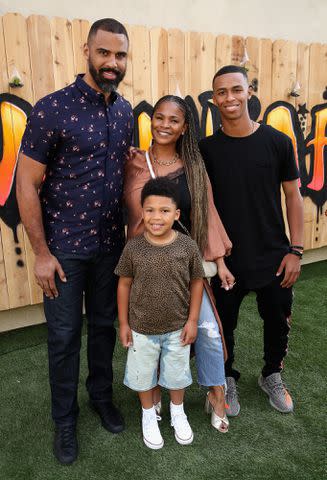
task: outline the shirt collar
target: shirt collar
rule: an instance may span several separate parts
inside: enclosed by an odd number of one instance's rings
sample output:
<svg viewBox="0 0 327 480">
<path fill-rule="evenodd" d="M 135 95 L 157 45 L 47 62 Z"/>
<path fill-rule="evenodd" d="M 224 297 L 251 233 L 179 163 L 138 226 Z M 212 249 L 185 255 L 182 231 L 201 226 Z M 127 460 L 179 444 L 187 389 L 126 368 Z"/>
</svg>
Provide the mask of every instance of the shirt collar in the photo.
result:
<svg viewBox="0 0 327 480">
<path fill-rule="evenodd" d="M 104 102 L 104 95 L 100 92 L 97 91 L 85 82 L 83 78 L 84 74 L 78 74 L 75 81 L 75 84 L 82 94 L 88 98 L 93 103 L 99 104 Z M 119 95 L 117 92 L 112 92 L 110 96 L 110 99 L 109 104 L 113 104 L 117 99 Z"/>
</svg>

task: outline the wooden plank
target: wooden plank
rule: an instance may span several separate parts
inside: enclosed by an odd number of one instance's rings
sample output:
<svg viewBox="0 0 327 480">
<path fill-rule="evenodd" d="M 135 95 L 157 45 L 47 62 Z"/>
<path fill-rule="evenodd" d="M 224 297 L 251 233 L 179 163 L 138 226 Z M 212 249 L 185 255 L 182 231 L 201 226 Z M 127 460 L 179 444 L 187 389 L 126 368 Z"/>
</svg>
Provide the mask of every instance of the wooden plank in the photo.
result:
<svg viewBox="0 0 327 480">
<path fill-rule="evenodd" d="M 10 73 L 10 64 L 14 65 L 23 76 L 24 87 L 19 89 L 10 89 L 11 92 L 31 102 L 48 93 L 47 87 L 52 85 L 47 79 L 51 70 L 46 63 L 48 57 L 44 55 L 50 40 L 48 22 L 46 18 L 34 16 L 26 21 L 21 15 L 8 14 L 4 20 L 6 40 L 6 48 L 8 63 L 8 69 Z M 40 302 L 40 290 L 36 283 L 34 276 L 34 257 L 26 234 L 20 225 L 19 229 L 22 245 L 14 245 L 12 232 L 6 228 L 2 231 L 4 248 L 10 251 L 16 251 L 16 247 L 20 249 L 19 260 L 25 267 L 17 267 L 16 263 L 18 259 L 13 253 L 5 263 L 11 262 L 10 267 L 11 271 L 15 271 L 15 278 L 22 283 L 22 288 L 17 289 L 17 298 L 15 294 L 15 282 L 8 288 L 11 305 L 20 306 L 24 304 L 24 294 L 26 294 L 25 303 Z M 13 110 L 13 122 L 14 138 L 12 142 L 12 155 L 17 156 L 23 129 L 21 121 L 15 122 Z M 15 24 L 14 38 L 8 38 L 8 29 L 13 29 Z M 28 296 L 25 289 L 25 276 L 27 274 Z M 32 53 L 33 62 L 30 62 L 30 49 Z M 44 62 L 40 61 L 39 53 L 44 58 Z M 16 49 L 11 48 L 13 43 Z M 9 275 L 6 276 L 9 282 Z M 49 54 L 49 47 L 47 53 Z"/>
<path fill-rule="evenodd" d="M 318 238 L 315 237 L 313 243 L 313 248 L 318 248 L 322 247 L 327 246 L 327 202 L 325 202 L 325 204 L 321 206 L 320 214 L 318 220 L 318 224 L 316 224 L 316 235 Z"/>
<path fill-rule="evenodd" d="M 51 41 L 51 30 L 49 21 L 45 16 L 33 15 L 27 18 L 28 39 L 31 63 L 31 78 L 33 86 L 34 98 L 34 102 L 53 91 L 55 88 L 55 83 L 53 69 L 51 68 L 53 64 L 53 59 Z"/>
<path fill-rule="evenodd" d="M 132 58 L 131 35 L 131 28 L 129 25 L 125 25 L 129 38 L 129 46 L 127 62 L 127 68 L 126 73 L 124 79 L 119 86 L 119 91 L 124 98 L 130 102 L 133 107 L 133 75 Z"/>
<path fill-rule="evenodd" d="M 212 79 L 215 72 L 215 50 L 216 44 L 215 37 L 211 34 L 204 34 L 196 32 L 189 32 L 186 34 L 185 53 L 186 51 L 185 64 L 189 66 L 186 70 L 186 93 L 192 96 L 200 113 L 201 109 L 197 96 L 204 91 L 211 89 Z"/>
<path fill-rule="evenodd" d="M 307 102 L 308 97 L 309 77 L 309 46 L 299 42 L 297 50 L 297 70 L 296 77 L 301 87 L 299 92 L 300 96 L 295 98 L 295 105 L 297 109 L 300 105 Z M 313 245 L 313 237 L 317 214 L 317 208 L 309 197 L 304 197 L 304 249 L 312 249 Z M 311 123 L 310 114 L 306 119 L 304 134 L 305 138 L 308 133 L 309 126 Z M 309 161 L 309 156 L 306 157 Z"/>
<path fill-rule="evenodd" d="M 317 212 L 317 208 L 309 197 L 304 197 L 303 201 L 304 211 L 304 250 L 312 249 L 312 243 L 315 219 Z"/>
<path fill-rule="evenodd" d="M 327 44 L 314 43 L 310 45 L 309 74 L 309 83 L 308 108 L 310 111 L 312 107 L 316 105 L 324 102 L 322 94 L 326 87 L 327 79 Z"/>
<path fill-rule="evenodd" d="M 9 91 L 9 83 L 6 57 L 5 44 L 3 28 L 3 24 L 2 17 L 0 17 L 0 93 L 10 92 Z"/>
<path fill-rule="evenodd" d="M 216 38 L 216 63 L 215 70 L 218 71 L 221 67 L 232 64 L 231 58 L 232 52 L 232 37 L 227 35 L 218 35 Z"/>
<path fill-rule="evenodd" d="M 247 68 L 249 81 L 252 82 L 253 78 L 258 78 L 259 74 L 261 54 L 261 43 L 259 39 L 254 37 L 247 37 L 245 41 L 245 46 L 249 59 L 244 66 Z"/>
<path fill-rule="evenodd" d="M 72 29 L 71 22 L 63 18 L 55 17 L 51 20 L 52 46 L 54 64 L 53 64 L 55 83 L 55 88 L 58 89 L 65 87 L 74 81 L 74 59 L 72 43 Z"/>
<path fill-rule="evenodd" d="M 303 259 L 300 264 L 303 265 L 312 263 L 320 261 L 326 261 L 327 259 L 327 246 L 325 246 L 320 248 L 316 249 L 309 250 L 304 252 Z"/>
<path fill-rule="evenodd" d="M 296 80 L 297 52 L 297 44 L 294 42 L 282 40 L 277 40 L 273 43 L 272 62 L 272 96 L 271 101 L 273 102 L 278 100 L 282 100 L 291 103 L 295 106 L 295 98 L 290 96 L 291 90 L 295 84 Z M 288 222 L 287 221 L 286 214 L 285 197 L 282 192 L 282 206 L 285 222 L 287 235 L 289 236 Z"/>
<path fill-rule="evenodd" d="M 83 50 L 84 46 L 87 41 L 88 31 L 89 33 L 90 25 L 87 20 L 77 19 L 72 20 L 72 42 L 73 46 L 74 68 L 74 72 L 75 76 L 80 73 L 86 73 L 86 61 Z"/>
<path fill-rule="evenodd" d="M 150 47 L 151 69 L 152 95 L 153 105 L 158 101 L 156 100 L 169 93 L 168 64 L 168 35 L 167 31 L 161 28 L 152 28 L 150 31 Z"/>
<path fill-rule="evenodd" d="M 24 242 L 25 246 L 26 262 L 26 266 L 28 274 L 29 287 L 30 295 L 30 304 L 36 304 L 43 302 L 43 292 L 36 282 L 34 272 L 35 258 L 34 253 L 25 229 L 23 229 Z"/>
<path fill-rule="evenodd" d="M 310 49 L 309 45 L 303 43 L 299 43 L 297 51 L 297 71 L 296 76 L 301 88 L 300 87 L 299 96 L 295 100 L 295 104 L 297 108 L 301 105 L 308 102 L 309 90 L 309 67 L 310 69 L 309 58 Z M 305 136 L 306 135 L 310 127 L 307 120 L 304 132 Z"/>
<path fill-rule="evenodd" d="M 185 42 L 184 33 L 177 29 L 169 29 L 168 32 L 168 63 L 169 85 L 169 94 L 178 94 L 180 93 L 182 97 L 186 97 L 185 84 Z"/>
<path fill-rule="evenodd" d="M 326 212 L 326 203 L 322 208 L 322 214 L 317 215 L 317 207 L 311 201 L 312 205 L 312 211 L 315 215 L 312 221 L 311 235 L 309 237 L 311 240 L 311 242 L 308 241 L 311 249 L 319 248 L 323 246 L 326 246 L 327 242 L 326 227 L 326 221 L 324 215 L 325 210 Z"/>
<path fill-rule="evenodd" d="M 134 91 L 133 95 L 134 101 L 134 107 L 144 100 L 152 104 L 151 72 L 150 56 L 149 33 L 148 28 L 141 26 L 131 26 L 131 43 L 133 63 L 132 65 L 133 69 L 133 83 Z"/>
<path fill-rule="evenodd" d="M 26 250 L 24 235 L 22 225 L 18 225 L 17 232 L 18 243 L 15 243 L 13 231 L 1 221 L 1 232 L 8 291 L 9 303 L 10 308 L 26 305 L 31 303 L 30 285 L 29 280 L 33 281 L 33 277 L 29 278 L 27 266 L 29 259 Z M 19 72 L 25 85 L 21 88 L 10 88 L 10 92 L 32 103 L 34 95 L 33 93 L 28 40 L 27 25 L 25 18 L 18 14 L 10 14 L 3 16 L 3 23 L 7 64 L 7 69 L 10 76 L 13 69 L 16 68 Z M 19 119 L 16 120 L 16 115 L 20 116 L 23 113 L 18 109 L 13 108 L 9 109 L 2 108 L 1 113 L 2 120 L 9 125 L 12 124 L 12 128 L 6 130 L 6 138 L 5 147 L 11 156 L 17 158 L 19 146 L 24 129 L 24 122 Z M 8 117 L 4 118 L 5 112 Z"/>
<path fill-rule="evenodd" d="M 259 62 L 258 83 L 258 89 L 257 96 L 259 97 L 261 104 L 261 113 L 259 119 L 263 119 L 262 118 L 266 109 L 272 102 L 272 41 L 269 39 L 260 39 L 260 58 Z"/>
<path fill-rule="evenodd" d="M 201 33 L 195 32 L 187 32 L 185 35 L 185 65 L 187 65 L 185 76 L 185 81 L 186 95 L 191 95 L 199 111 L 201 110 L 200 105 L 197 99 L 197 96 L 200 92 L 201 88 L 201 74 L 200 70 L 201 62 Z"/>
<path fill-rule="evenodd" d="M 259 79 L 260 68 L 261 52 L 261 44 L 260 40 L 254 37 L 247 37 L 245 41 L 245 47 L 248 57 L 248 61 L 243 65 L 248 71 L 248 76 L 250 85 L 254 80 L 258 83 Z M 253 90 L 253 95 L 259 97 L 259 92 L 254 92 Z M 262 116 L 262 111 L 261 114 Z"/>
<path fill-rule="evenodd" d="M 0 311 L 9 309 L 9 298 L 8 294 L 7 281 L 5 268 L 4 259 L 3 249 L 1 237 L 1 225 L 0 228 Z"/>
<path fill-rule="evenodd" d="M 5 40 L 5 44 L 7 63 L 7 67 L 9 76 L 10 78 L 15 67 L 18 71 L 22 79 L 24 86 L 20 88 L 10 88 L 10 93 L 17 95 L 32 103 L 33 101 L 33 97 L 29 51 L 26 19 L 22 15 L 15 13 L 9 13 L 3 16 L 3 24 Z"/>
<path fill-rule="evenodd" d="M 14 243 L 14 236 L 12 231 L 1 219 L 0 222 L 4 258 L 4 260 L 6 275 L 9 300 L 9 308 L 14 308 L 31 304 L 30 292 L 26 262 L 26 258 L 23 232 L 23 228 L 21 224 L 17 227 L 18 244 Z M 23 252 L 20 254 L 16 253 L 19 251 Z"/>
<path fill-rule="evenodd" d="M 12 310 L 0 312 L 0 332 L 3 332 L 19 328 L 23 328 L 27 326 L 39 324 L 45 322 L 44 310 L 42 305 L 34 305 L 32 306 L 27 306 L 23 308 L 12 309 Z"/>
<path fill-rule="evenodd" d="M 294 105 L 295 105 L 295 98 L 289 95 L 296 82 L 297 64 L 297 43 L 295 42 L 283 40 L 276 40 L 273 44 L 272 80 L 272 101 L 281 100 L 286 101 Z"/>
<path fill-rule="evenodd" d="M 231 59 L 231 63 L 235 65 L 240 65 L 243 59 L 244 55 L 245 40 L 242 36 L 238 36 L 234 35 L 233 37 L 232 35 L 232 44 Z"/>
<path fill-rule="evenodd" d="M 308 110 L 311 110 L 314 105 L 325 103 L 322 95 L 327 85 L 327 44 L 314 43 L 310 45 L 309 52 L 309 77 L 308 100 Z M 315 214 L 313 217 L 313 225 L 311 238 L 312 240 L 312 248 L 318 248 L 327 245 L 327 217 L 325 213 L 327 208 L 325 203 L 317 216 L 317 207 L 313 206 L 311 210 L 315 210 Z M 308 118 L 308 128 L 311 127 L 311 118 Z"/>
<path fill-rule="evenodd" d="M 53 60 L 51 38 L 51 31 L 50 24 L 47 18 L 43 16 L 32 15 L 27 20 L 27 25 L 31 66 L 31 78 L 33 86 L 34 100 L 35 102 L 46 95 L 55 90 L 55 83 L 53 69 L 48 67 L 53 65 Z M 36 282 L 34 272 L 35 257 L 29 240 L 25 230 L 23 230 L 26 258 L 26 266 L 28 274 L 29 286 L 31 303 L 36 304 L 42 302 L 42 291 Z M 36 51 L 39 55 L 34 55 Z"/>
<path fill-rule="evenodd" d="M 201 56 L 200 60 L 201 68 L 200 70 L 201 76 L 200 92 L 198 94 L 212 89 L 212 79 L 216 71 L 216 39 L 214 35 L 210 33 L 203 33 L 201 40 Z"/>
</svg>

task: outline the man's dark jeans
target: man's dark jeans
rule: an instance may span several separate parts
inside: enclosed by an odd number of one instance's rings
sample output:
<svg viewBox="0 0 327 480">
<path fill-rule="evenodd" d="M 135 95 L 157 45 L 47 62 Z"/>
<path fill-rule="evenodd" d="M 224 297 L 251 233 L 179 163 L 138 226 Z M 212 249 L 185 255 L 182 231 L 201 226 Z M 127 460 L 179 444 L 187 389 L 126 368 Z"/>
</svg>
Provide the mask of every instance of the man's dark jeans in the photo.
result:
<svg viewBox="0 0 327 480">
<path fill-rule="evenodd" d="M 88 331 L 87 348 L 89 373 L 86 384 L 90 399 L 95 402 L 104 402 L 112 399 L 112 360 L 116 337 L 114 322 L 117 315 L 116 293 L 117 289 L 117 278 L 113 273 L 120 255 L 100 254 L 92 258 L 84 259 L 71 255 L 55 254 L 61 264 L 67 278 L 67 283 L 62 282 L 57 276 L 56 283 L 59 294 L 58 298 L 52 300 L 44 296 L 44 307 L 48 330 L 48 342 L 49 372 L 52 400 L 52 417 L 57 426 L 75 425 L 78 413 L 77 393 L 79 377 L 83 298 L 84 292 Z"/>
<path fill-rule="evenodd" d="M 292 301 L 292 288 L 283 288 L 279 285 L 283 278 L 281 276 L 275 278 L 271 283 L 261 288 L 252 289 L 256 293 L 256 297 L 258 308 L 258 312 L 263 320 L 264 338 L 264 357 L 265 364 L 262 371 L 263 376 L 267 376 L 273 373 L 280 372 L 283 367 L 283 359 L 287 353 Z M 217 309 L 222 323 L 228 356 L 227 362 L 225 364 L 225 373 L 226 377 L 234 377 L 236 381 L 241 376 L 239 372 L 233 368 L 234 356 L 234 330 L 236 330 L 240 306 L 244 298 L 250 291 L 236 283 L 232 290 L 226 291 L 221 288 L 219 279 L 216 276 L 213 280 L 212 285 L 217 304 Z M 251 336 L 250 330 L 247 335 Z"/>
</svg>

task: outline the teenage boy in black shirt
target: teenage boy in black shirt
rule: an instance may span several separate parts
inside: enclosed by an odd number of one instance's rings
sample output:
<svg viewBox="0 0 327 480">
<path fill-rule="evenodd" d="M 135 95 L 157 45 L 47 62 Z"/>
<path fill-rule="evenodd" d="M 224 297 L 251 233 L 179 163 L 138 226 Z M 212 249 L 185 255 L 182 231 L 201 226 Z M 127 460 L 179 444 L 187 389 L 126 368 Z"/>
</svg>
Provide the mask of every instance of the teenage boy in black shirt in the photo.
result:
<svg viewBox="0 0 327 480">
<path fill-rule="evenodd" d="M 251 290 L 256 292 L 259 313 L 264 322 L 264 367 L 259 378 L 259 385 L 268 395 L 271 406 L 284 413 L 293 412 L 293 402 L 281 379 L 284 358 L 287 352 L 292 300 L 292 287 L 300 273 L 300 261 L 303 251 L 303 204 L 298 185 L 298 174 L 292 144 L 289 137 L 269 126 L 258 124 L 250 119 L 247 104 L 250 95 L 246 69 L 235 66 L 227 66 L 220 69 L 213 78 L 213 100 L 220 111 L 222 126 L 215 134 L 202 140 L 200 147 L 212 185 L 216 207 L 233 244 L 232 255 L 226 259 L 226 264 L 236 278 L 236 284 L 230 292 L 221 288 L 216 279 L 212 284 L 224 330 L 228 353 L 226 365 L 228 415 L 233 416 L 238 415 L 240 408 L 235 384 L 241 374 L 232 367 L 234 359 L 234 333 L 242 300 Z M 281 185 L 285 194 L 287 216 L 290 233 L 290 244 L 286 235 L 282 211 L 280 189 Z"/>
</svg>

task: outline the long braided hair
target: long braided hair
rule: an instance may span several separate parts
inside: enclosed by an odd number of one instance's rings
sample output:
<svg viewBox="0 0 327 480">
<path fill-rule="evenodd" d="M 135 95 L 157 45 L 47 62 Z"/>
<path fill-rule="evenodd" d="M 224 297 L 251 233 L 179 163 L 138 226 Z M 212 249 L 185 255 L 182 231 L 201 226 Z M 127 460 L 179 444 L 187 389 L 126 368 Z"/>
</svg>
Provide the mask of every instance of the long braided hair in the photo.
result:
<svg viewBox="0 0 327 480">
<path fill-rule="evenodd" d="M 167 102 L 172 102 L 177 105 L 184 115 L 187 128 L 184 134 L 179 137 L 176 144 L 176 150 L 183 162 L 188 186 L 190 192 L 192 209 L 191 207 L 191 236 L 196 242 L 203 254 L 207 244 L 208 230 L 208 208 L 207 185 L 207 178 L 205 166 L 199 150 L 195 132 L 194 121 L 192 113 L 186 102 L 180 97 L 172 95 L 166 95 L 159 99 L 155 105 L 153 110 L 153 114 L 162 103 Z"/>
</svg>

